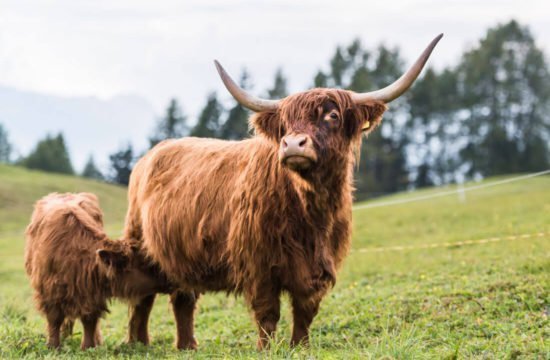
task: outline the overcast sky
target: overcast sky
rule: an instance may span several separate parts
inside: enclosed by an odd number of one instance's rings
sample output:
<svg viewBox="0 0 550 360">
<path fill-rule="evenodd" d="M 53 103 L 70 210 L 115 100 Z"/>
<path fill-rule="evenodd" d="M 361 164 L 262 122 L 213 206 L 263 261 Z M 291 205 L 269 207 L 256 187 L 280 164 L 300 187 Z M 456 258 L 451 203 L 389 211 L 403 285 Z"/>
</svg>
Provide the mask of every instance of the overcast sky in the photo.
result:
<svg viewBox="0 0 550 360">
<path fill-rule="evenodd" d="M 548 55 L 550 47 L 550 2 L 546 0 L 464 0 L 460 1 L 422 0 L 383 1 L 349 0 L 330 1 L 316 0 L 286 0 L 274 1 L 252 0 L 233 1 L 225 0 L 147 0 L 98 0 L 90 1 L 60 0 L 56 1 L 0 0 L 0 85 L 21 90 L 68 97 L 90 96 L 108 99 L 117 95 L 138 95 L 150 102 L 158 114 L 162 113 L 170 98 L 175 97 L 182 102 L 186 112 L 194 116 L 203 104 L 207 93 L 215 89 L 223 99 L 228 96 L 217 76 L 212 60 L 217 58 L 230 73 L 237 77 L 244 66 L 250 71 L 257 94 L 261 94 L 271 84 L 276 67 L 281 67 L 289 79 L 291 91 L 305 90 L 309 86 L 316 71 L 327 64 L 337 44 L 347 44 L 356 36 L 367 46 L 375 46 L 381 42 L 391 46 L 399 46 L 408 65 L 435 35 L 442 32 L 446 34 L 429 62 L 438 67 L 455 63 L 464 49 L 475 44 L 488 27 L 514 18 L 530 27 L 539 44 Z"/>
</svg>

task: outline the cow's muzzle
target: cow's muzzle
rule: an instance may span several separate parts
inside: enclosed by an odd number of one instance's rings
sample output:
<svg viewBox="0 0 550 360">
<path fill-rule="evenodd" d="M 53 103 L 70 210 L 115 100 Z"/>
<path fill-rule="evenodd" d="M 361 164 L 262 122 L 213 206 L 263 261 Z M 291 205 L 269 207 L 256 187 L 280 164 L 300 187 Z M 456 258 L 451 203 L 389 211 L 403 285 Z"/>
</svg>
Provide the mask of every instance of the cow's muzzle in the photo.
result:
<svg viewBox="0 0 550 360">
<path fill-rule="evenodd" d="M 311 167 L 317 160 L 317 155 L 315 151 L 311 137 L 304 134 L 291 134 L 283 137 L 280 144 L 279 157 L 282 164 L 295 171 L 300 170 L 305 170 Z"/>
</svg>

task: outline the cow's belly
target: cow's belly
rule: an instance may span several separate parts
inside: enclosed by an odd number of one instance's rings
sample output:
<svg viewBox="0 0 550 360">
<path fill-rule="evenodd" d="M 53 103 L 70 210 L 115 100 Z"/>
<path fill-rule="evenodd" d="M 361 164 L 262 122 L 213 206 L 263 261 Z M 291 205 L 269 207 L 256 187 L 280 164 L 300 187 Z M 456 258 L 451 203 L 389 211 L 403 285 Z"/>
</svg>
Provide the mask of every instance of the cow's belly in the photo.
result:
<svg viewBox="0 0 550 360">
<path fill-rule="evenodd" d="M 227 231 L 223 227 L 223 221 L 213 221 L 211 217 L 206 214 L 181 212 L 179 217 L 174 216 L 179 212 L 173 207 L 168 205 L 161 209 L 145 206 L 144 216 L 142 220 L 143 228 L 143 246 L 146 252 L 160 267 L 170 280 L 183 289 L 191 289 L 199 291 L 232 291 L 234 287 L 231 277 L 231 270 L 226 260 L 225 253 Z"/>
</svg>

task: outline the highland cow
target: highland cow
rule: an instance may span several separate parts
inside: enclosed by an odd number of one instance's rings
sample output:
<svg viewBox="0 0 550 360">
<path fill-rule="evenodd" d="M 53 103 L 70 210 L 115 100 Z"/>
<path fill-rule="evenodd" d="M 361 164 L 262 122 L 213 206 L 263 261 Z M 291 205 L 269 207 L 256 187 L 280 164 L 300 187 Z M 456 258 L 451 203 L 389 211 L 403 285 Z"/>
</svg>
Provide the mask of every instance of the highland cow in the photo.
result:
<svg viewBox="0 0 550 360">
<path fill-rule="evenodd" d="M 84 331 L 81 348 L 86 349 L 100 344 L 101 337 L 98 325 L 99 318 L 108 311 L 107 302 L 112 296 L 127 299 L 140 299 L 150 294 L 161 291 L 168 291 L 168 286 L 157 271 L 140 256 L 138 247 L 129 240 L 111 240 L 104 234 L 102 215 L 96 196 L 88 193 L 70 194 L 58 194 L 54 193 L 43 198 L 36 203 L 32 218 L 26 232 L 25 267 L 35 293 L 35 298 L 38 309 L 45 315 L 48 325 L 48 346 L 56 348 L 60 346 L 60 331 L 63 326 L 70 333 L 75 319 L 80 318 Z"/>
<path fill-rule="evenodd" d="M 353 170 L 362 136 L 374 130 L 379 124 L 387 104 L 405 92 L 417 77 L 441 36 L 437 36 L 413 65 L 399 80 L 385 88 L 367 94 L 335 89 L 314 89 L 278 100 L 266 100 L 253 97 L 238 86 L 216 61 L 216 66 L 227 89 L 241 105 L 256 112 L 249 121 L 256 133 L 252 138 L 240 141 L 191 138 L 164 141 L 149 151 L 135 166 L 129 183 L 129 205 L 124 236 L 141 240 L 143 249 L 180 290 L 171 297 L 178 327 L 177 348 L 197 348 L 193 333 L 193 314 L 199 294 L 209 291 L 221 291 L 242 293 L 253 312 L 259 331 L 258 348 L 263 349 L 274 334 L 280 315 L 280 296 L 284 291 L 290 295 L 293 315 L 293 327 L 291 344 L 306 343 L 311 322 L 318 311 L 321 299 L 336 281 L 336 274 L 350 246 L 353 181 Z M 148 342 L 146 329 L 148 316 L 155 295 L 143 299 L 139 305 L 131 308 L 130 340 Z"/>
</svg>

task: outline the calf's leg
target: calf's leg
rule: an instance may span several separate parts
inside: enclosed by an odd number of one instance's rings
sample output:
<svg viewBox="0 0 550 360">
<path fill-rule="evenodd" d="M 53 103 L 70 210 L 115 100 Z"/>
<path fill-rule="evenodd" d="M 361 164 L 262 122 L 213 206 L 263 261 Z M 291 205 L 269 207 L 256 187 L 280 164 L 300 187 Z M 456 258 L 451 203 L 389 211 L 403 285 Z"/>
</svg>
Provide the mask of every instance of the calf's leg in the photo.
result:
<svg viewBox="0 0 550 360">
<path fill-rule="evenodd" d="M 95 315 L 88 315 L 81 317 L 81 320 L 83 327 L 84 332 L 81 344 L 81 348 L 82 350 L 99 345 L 98 341 L 99 327 L 98 329 L 99 316 Z"/>
<path fill-rule="evenodd" d="M 192 291 L 186 292 L 178 291 L 171 294 L 171 301 L 177 327 L 176 347 L 179 349 L 190 349 L 195 350 L 198 344 L 194 337 L 194 313 L 199 294 Z"/>
<path fill-rule="evenodd" d="M 135 304 L 129 304 L 129 311 L 130 318 L 129 323 L 129 329 L 128 342 L 131 343 L 140 342 L 146 345 L 149 345 L 148 325 L 149 317 L 155 298 L 155 294 L 151 294 L 141 299 Z"/>
</svg>

